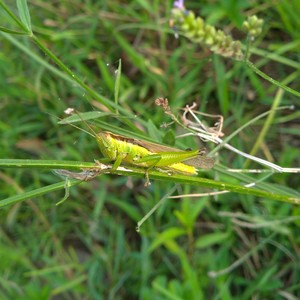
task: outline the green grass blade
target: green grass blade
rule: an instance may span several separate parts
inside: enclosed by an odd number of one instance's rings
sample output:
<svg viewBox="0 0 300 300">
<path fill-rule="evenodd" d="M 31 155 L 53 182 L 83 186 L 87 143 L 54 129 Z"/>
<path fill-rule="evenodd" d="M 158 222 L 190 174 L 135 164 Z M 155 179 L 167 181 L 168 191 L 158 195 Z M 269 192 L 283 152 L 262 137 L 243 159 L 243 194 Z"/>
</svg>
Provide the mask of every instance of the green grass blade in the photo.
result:
<svg viewBox="0 0 300 300">
<path fill-rule="evenodd" d="M 256 67 L 255 66 L 252 62 L 248 61 L 247 60 L 247 65 L 257 74 L 266 80 L 284 90 L 300 98 L 300 94 L 299 92 L 272 78 L 260 70 Z"/>
<path fill-rule="evenodd" d="M 115 110 L 116 114 L 118 114 L 118 110 L 119 94 L 120 85 L 121 75 L 121 70 L 122 66 L 121 59 L 119 59 L 119 63 L 117 71 L 117 75 L 116 77 L 114 93 L 115 103 Z"/>
<path fill-rule="evenodd" d="M 58 124 L 69 124 L 78 122 L 82 122 L 82 120 L 87 121 L 87 120 L 91 120 L 108 116 L 116 116 L 115 114 L 107 112 L 95 111 L 89 111 L 91 112 L 86 112 L 80 113 L 80 116 L 76 114 L 74 114 L 59 121 Z"/>
<path fill-rule="evenodd" d="M 47 61 L 39 56 L 34 52 L 23 44 L 16 38 L 15 37 L 8 34 L 1 32 L 2 36 L 8 40 L 32 59 L 37 62 L 51 72 L 60 78 L 72 84 L 73 80 L 68 76 L 64 73 L 48 63 Z M 27 34 L 29 33 L 25 33 L 23 34 Z"/>
<path fill-rule="evenodd" d="M 29 199 L 36 198 L 45 194 L 66 188 L 66 183 L 67 182 L 64 181 L 57 183 L 40 188 L 30 191 L 22 193 L 18 195 L 13 196 L 0 201 L 0 208 L 6 206 L 15 204 Z M 68 181 L 68 187 L 70 187 L 78 184 L 82 181 L 71 179 L 69 180 Z"/>
<path fill-rule="evenodd" d="M 11 168 L 30 168 L 51 169 L 62 169 L 79 170 L 83 168 L 90 168 L 95 167 L 95 163 L 88 162 L 70 161 L 45 160 L 41 160 L 21 159 L 0 159 L 0 167 Z"/>
<path fill-rule="evenodd" d="M 17 5 L 19 13 L 20 18 L 22 22 L 26 27 L 29 32 L 32 32 L 31 21 L 30 15 L 28 7 L 27 2 L 26 0 L 17 0 Z"/>
<path fill-rule="evenodd" d="M 0 1 L 0 7 L 2 7 L 3 11 L 5 11 L 9 16 L 19 27 L 21 29 L 24 31 L 24 34 L 32 34 L 31 30 L 29 30 L 26 24 L 26 23 L 21 22 L 17 16 L 5 5 L 3 1 Z"/>
<path fill-rule="evenodd" d="M 0 31 L 11 34 L 18 35 L 28 35 L 28 33 L 21 32 L 19 31 L 13 30 L 0 26 Z"/>
<path fill-rule="evenodd" d="M 272 199 L 295 204 L 300 204 L 300 197 L 290 195 L 278 194 L 257 189 L 247 187 L 240 185 L 217 181 L 210 179 L 193 176 L 182 175 L 180 174 L 169 175 L 155 170 L 149 170 L 149 175 L 150 179 L 160 180 L 175 183 L 188 184 L 196 186 L 220 190 L 221 191 L 228 191 L 242 194 L 253 195 L 262 198 Z M 33 168 L 56 169 L 74 169 L 91 168 L 95 167 L 95 163 L 91 163 L 68 161 L 33 160 L 4 159 L 0 159 L 0 167 L 17 168 Z M 145 169 L 141 168 L 134 168 L 130 166 L 128 169 L 121 167 L 114 171 L 114 174 L 125 176 L 132 176 L 145 177 Z M 105 171 L 109 173 L 109 170 Z"/>
</svg>

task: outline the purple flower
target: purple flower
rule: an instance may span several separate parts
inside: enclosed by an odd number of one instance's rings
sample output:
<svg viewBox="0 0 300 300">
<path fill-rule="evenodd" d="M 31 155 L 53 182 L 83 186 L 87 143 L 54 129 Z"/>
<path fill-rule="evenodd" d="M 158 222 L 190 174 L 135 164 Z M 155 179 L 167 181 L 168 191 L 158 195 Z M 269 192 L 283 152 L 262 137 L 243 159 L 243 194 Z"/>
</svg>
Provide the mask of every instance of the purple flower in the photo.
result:
<svg viewBox="0 0 300 300">
<path fill-rule="evenodd" d="M 185 9 L 184 4 L 184 0 L 176 0 L 175 2 L 174 0 L 173 6 L 176 8 L 181 9 Z"/>
</svg>

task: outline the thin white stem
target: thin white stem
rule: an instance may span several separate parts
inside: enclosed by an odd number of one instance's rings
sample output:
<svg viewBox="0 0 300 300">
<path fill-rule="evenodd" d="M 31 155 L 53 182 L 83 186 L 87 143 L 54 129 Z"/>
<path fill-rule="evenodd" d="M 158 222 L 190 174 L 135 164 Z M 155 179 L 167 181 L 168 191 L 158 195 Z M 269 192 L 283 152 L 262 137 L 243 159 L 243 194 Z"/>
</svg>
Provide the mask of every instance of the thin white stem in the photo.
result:
<svg viewBox="0 0 300 300">
<path fill-rule="evenodd" d="M 268 167 L 272 169 L 273 172 L 286 173 L 300 173 L 300 168 L 286 168 L 275 164 L 268 161 L 254 156 L 239 150 L 223 140 L 220 136 L 221 136 L 222 132 L 218 131 L 211 130 L 204 125 L 192 109 L 196 107 L 194 104 L 190 107 L 187 105 L 183 114 L 183 121 L 187 127 L 197 132 L 196 134 L 190 133 L 185 134 L 178 137 L 190 135 L 196 135 L 202 140 L 206 141 L 210 141 L 221 146 L 246 158 Z M 190 113 L 193 118 L 194 118 L 195 122 L 191 121 L 187 119 L 187 113 Z M 249 173 L 260 173 L 255 171 L 250 170 Z M 222 123 L 220 127 L 222 129 Z M 240 172 L 246 172 L 244 170 Z"/>
</svg>

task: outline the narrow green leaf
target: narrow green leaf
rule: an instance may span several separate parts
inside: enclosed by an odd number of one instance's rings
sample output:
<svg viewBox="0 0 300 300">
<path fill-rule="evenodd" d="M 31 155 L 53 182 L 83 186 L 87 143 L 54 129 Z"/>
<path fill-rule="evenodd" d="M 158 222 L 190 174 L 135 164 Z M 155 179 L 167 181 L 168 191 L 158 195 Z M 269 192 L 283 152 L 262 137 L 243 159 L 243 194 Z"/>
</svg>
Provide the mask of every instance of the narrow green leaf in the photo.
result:
<svg viewBox="0 0 300 300">
<path fill-rule="evenodd" d="M 248 61 L 247 60 L 247 64 L 252 70 L 253 71 L 260 76 L 271 83 L 281 88 L 289 93 L 290 93 L 300 98 L 300 94 L 299 92 L 272 78 L 257 68 L 252 62 Z"/>
<path fill-rule="evenodd" d="M 66 188 L 65 187 L 66 182 L 62 180 L 62 182 L 57 183 L 44 187 L 40 188 L 17 195 L 10 197 L 0 201 L 0 208 L 6 206 L 11 205 L 30 199 L 38 197 L 47 193 L 48 193 L 62 189 Z M 68 183 L 68 187 L 70 187 L 80 183 L 83 181 L 75 180 L 69 180 Z"/>
<path fill-rule="evenodd" d="M 209 197 L 205 197 L 198 201 L 196 202 L 198 203 L 193 203 L 193 210 L 191 211 L 190 218 L 193 225 L 196 221 L 198 217 L 202 211 L 206 206 L 209 200 Z"/>
<path fill-rule="evenodd" d="M 31 24 L 31 20 L 29 11 L 27 3 L 27 0 L 17 0 L 17 5 L 19 13 L 20 18 L 23 24 L 25 25 L 29 32 L 32 32 Z"/>
<path fill-rule="evenodd" d="M 265 191 L 253 188 L 249 188 L 242 185 L 221 182 L 210 179 L 193 176 L 189 176 L 178 174 L 173 174 L 172 176 L 154 169 L 148 171 L 150 179 L 154 179 L 176 183 L 187 184 L 203 187 L 207 187 L 213 189 L 217 189 L 222 191 L 226 190 L 227 191 L 243 194 L 253 195 L 262 198 L 273 199 L 279 201 L 296 204 L 300 204 L 300 199 L 298 196 L 279 194 L 269 191 Z M 95 163 L 88 162 L 43 160 L 15 159 L 0 159 L 0 167 L 13 168 L 33 168 L 56 169 L 64 169 L 77 170 L 79 169 L 95 167 Z M 114 171 L 114 174 L 125 176 L 134 176 L 145 177 L 145 168 L 131 166 L 126 168 L 122 167 Z M 110 173 L 110 169 L 106 169 L 106 173 Z"/>
<path fill-rule="evenodd" d="M 154 140 L 160 142 L 161 140 L 161 133 L 151 119 L 149 119 L 148 122 L 147 128 L 149 136 Z"/>
<path fill-rule="evenodd" d="M 61 78 L 67 82 L 72 83 L 74 83 L 67 75 L 60 70 L 56 68 L 52 65 L 39 56 L 31 49 L 26 47 L 26 44 L 21 43 L 15 36 L 8 34 L 2 32 L 1 35 L 5 38 L 22 51 L 32 59 L 51 72 L 60 78 Z M 24 35 L 29 34 L 29 33 L 24 31 Z"/>
<path fill-rule="evenodd" d="M 119 63 L 117 71 L 117 75 L 116 77 L 114 93 L 115 103 L 115 109 L 117 115 L 118 113 L 118 109 L 119 93 L 120 86 L 121 74 L 121 68 L 122 66 L 121 59 L 119 59 Z"/>
<path fill-rule="evenodd" d="M 229 95 L 228 84 L 224 65 L 222 61 L 218 55 L 214 55 L 214 65 L 216 69 L 217 82 L 216 87 L 217 89 L 218 99 L 222 113 L 222 114 L 226 116 L 228 112 L 229 108 Z"/>
<path fill-rule="evenodd" d="M 107 116 L 114 116 L 114 114 L 107 112 L 95 111 L 92 111 L 88 112 L 80 113 L 80 117 L 76 114 L 70 116 L 63 119 L 58 122 L 58 124 L 67 124 L 79 122 L 82 122 L 82 120 L 86 120 L 84 121 L 100 118 Z"/>
<path fill-rule="evenodd" d="M 62 292 L 70 291 L 74 290 L 79 284 L 85 282 L 87 279 L 87 275 L 80 275 L 71 280 L 66 280 L 66 282 L 65 283 L 60 285 L 51 291 L 53 296 L 60 294 L 64 293 Z"/>
<path fill-rule="evenodd" d="M 173 130 L 168 130 L 165 134 L 162 140 L 164 144 L 170 145 L 173 146 L 175 145 L 176 139 L 175 135 Z"/>
<path fill-rule="evenodd" d="M 28 33 L 26 32 L 22 32 L 14 30 L 13 30 L 0 26 L 0 31 L 12 34 L 19 35 L 28 35 Z"/>
<path fill-rule="evenodd" d="M 78 170 L 86 168 L 91 168 L 95 167 L 95 163 L 88 162 L 70 161 L 45 160 L 41 160 L 21 159 L 0 159 L 0 167 L 11 168 L 32 168 L 53 169 L 61 169 Z"/>
<path fill-rule="evenodd" d="M 172 291 L 171 291 L 167 288 L 166 288 L 165 284 L 163 285 L 160 281 L 159 283 L 159 279 L 161 279 L 165 280 L 165 278 L 163 278 L 156 277 L 152 283 L 152 284 L 154 291 L 158 292 L 162 295 L 160 298 L 160 299 L 175 300 L 182 300 L 183 298 L 179 296 Z"/>
<path fill-rule="evenodd" d="M 141 55 L 139 53 L 124 37 L 124 36 L 119 33 L 118 31 L 114 30 L 112 30 L 112 34 L 113 34 L 115 39 L 118 44 L 127 54 L 133 65 L 140 69 L 142 72 L 146 72 L 147 68 L 146 67 L 146 62 L 145 58 Z"/>
<path fill-rule="evenodd" d="M 215 233 L 207 234 L 203 236 L 198 239 L 197 240 L 195 244 L 197 249 L 205 248 L 209 247 L 215 244 L 220 244 L 229 237 L 228 233 L 221 232 L 217 232 Z"/>
<path fill-rule="evenodd" d="M 131 204 L 125 202 L 121 202 L 119 199 L 115 199 L 109 198 L 107 201 L 111 204 L 112 204 L 123 210 L 133 221 L 137 222 L 141 217 L 141 215 L 138 208 Z"/>
<path fill-rule="evenodd" d="M 6 12 L 11 19 L 12 20 L 17 24 L 20 29 L 24 30 L 24 35 L 29 34 L 31 35 L 32 33 L 22 21 L 10 10 L 8 6 L 7 7 L 3 1 L 0 1 L 0 6 L 2 9 L 2 10 Z"/>
<path fill-rule="evenodd" d="M 102 59 L 98 58 L 96 58 L 97 65 L 99 69 L 99 71 L 101 75 L 102 80 L 108 88 L 111 93 L 115 92 L 114 91 L 114 84 L 113 76 L 112 76 L 110 71 L 109 70 L 108 63 L 105 63 Z"/>
<path fill-rule="evenodd" d="M 173 227 L 164 231 L 155 238 L 153 242 L 149 248 L 150 253 L 151 252 L 161 245 L 162 244 L 163 244 L 167 241 L 172 240 L 180 236 L 185 234 L 185 230 L 181 228 L 177 227 Z"/>
</svg>

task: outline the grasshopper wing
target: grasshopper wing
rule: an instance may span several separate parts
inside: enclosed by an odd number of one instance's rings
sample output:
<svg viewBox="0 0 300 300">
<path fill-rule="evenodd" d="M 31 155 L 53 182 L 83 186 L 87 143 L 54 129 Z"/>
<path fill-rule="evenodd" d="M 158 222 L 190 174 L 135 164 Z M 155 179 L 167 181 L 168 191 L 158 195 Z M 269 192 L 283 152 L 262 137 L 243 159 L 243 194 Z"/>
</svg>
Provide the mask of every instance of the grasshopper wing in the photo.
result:
<svg viewBox="0 0 300 300">
<path fill-rule="evenodd" d="M 175 148 L 163 145 L 153 143 L 146 141 L 134 140 L 134 142 L 133 143 L 143 147 L 150 151 L 151 152 L 155 153 L 164 152 L 183 152 L 182 150 Z"/>
<path fill-rule="evenodd" d="M 184 164 L 195 167 L 196 168 L 207 169 L 211 169 L 214 165 L 215 162 L 214 159 L 204 156 L 200 154 L 199 153 L 196 157 L 190 158 L 186 160 L 182 161 L 184 162 Z"/>
</svg>

